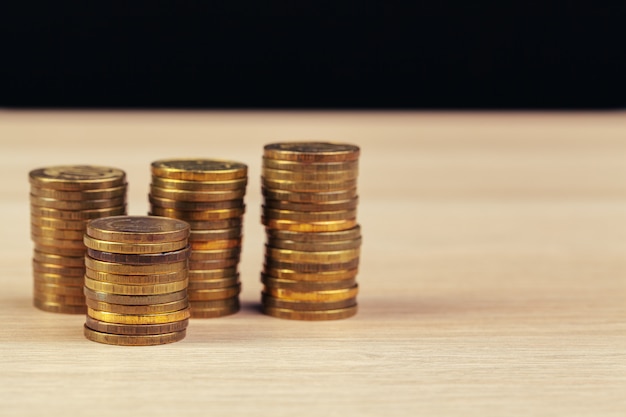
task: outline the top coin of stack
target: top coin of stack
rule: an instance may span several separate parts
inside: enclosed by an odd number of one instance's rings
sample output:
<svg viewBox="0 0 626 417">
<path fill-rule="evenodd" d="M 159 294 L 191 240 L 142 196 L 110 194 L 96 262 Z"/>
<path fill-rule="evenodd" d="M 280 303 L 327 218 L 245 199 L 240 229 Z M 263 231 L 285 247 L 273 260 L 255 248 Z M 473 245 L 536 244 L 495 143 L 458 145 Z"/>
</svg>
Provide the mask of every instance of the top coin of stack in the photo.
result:
<svg viewBox="0 0 626 417">
<path fill-rule="evenodd" d="M 64 313 L 82 313 L 86 311 L 85 300 L 82 290 L 86 247 L 83 243 L 83 235 L 88 221 L 95 218 L 126 213 L 126 199 L 127 185 L 125 172 L 116 168 L 82 165 L 56 166 L 32 170 L 29 174 L 30 185 L 31 237 L 34 243 L 33 275 L 34 279 L 34 306 L 46 311 Z"/>
<path fill-rule="evenodd" d="M 154 345 L 174 342 L 184 338 L 190 314 L 186 290 L 187 286 L 187 263 L 190 250 L 188 245 L 189 225 L 183 221 L 160 217 L 138 216 L 113 216 L 94 220 L 88 223 L 84 241 L 88 249 L 85 259 L 86 269 L 84 281 L 87 308 L 87 315 L 84 332 L 88 339 L 103 343 L 121 345 Z"/>
<path fill-rule="evenodd" d="M 266 227 L 267 237 L 265 263 L 261 278 L 264 288 L 262 295 L 263 310 L 266 314 L 282 318 L 305 320 L 326 320 L 346 318 L 355 314 L 357 310 L 356 296 L 359 288 L 356 283 L 361 243 L 361 231 L 356 219 L 356 212 L 358 203 L 357 186 L 359 148 L 353 145 L 322 142 L 292 142 L 268 144 L 264 148 L 262 179 L 262 191 L 264 199 L 262 222 Z"/>
<path fill-rule="evenodd" d="M 188 292 L 193 318 L 221 317 L 239 311 L 239 295 L 241 286 L 237 269 L 241 252 L 243 215 L 245 211 L 244 198 L 247 182 L 247 165 L 238 162 L 210 159 L 174 159 L 154 161 L 151 165 L 152 180 L 149 197 L 151 208 L 150 214 L 180 219 L 189 223 L 192 229 L 189 238 L 191 249 L 188 277 L 189 281 Z"/>
</svg>

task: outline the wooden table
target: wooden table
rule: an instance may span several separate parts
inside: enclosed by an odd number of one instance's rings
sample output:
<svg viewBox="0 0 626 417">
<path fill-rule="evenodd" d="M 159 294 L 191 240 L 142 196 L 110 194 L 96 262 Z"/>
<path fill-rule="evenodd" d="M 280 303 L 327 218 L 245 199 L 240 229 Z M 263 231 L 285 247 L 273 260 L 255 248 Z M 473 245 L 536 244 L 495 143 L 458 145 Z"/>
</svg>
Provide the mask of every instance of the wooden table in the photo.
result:
<svg viewBox="0 0 626 417">
<path fill-rule="evenodd" d="M 0 415 L 220 416 L 429 416 L 460 415 L 625 416 L 626 412 L 626 120 L 625 113 L 371 113 L 83 112 L 3 112 L 0 116 L 2 198 L 0 258 L 2 265 L 0 352 Z M 243 311 L 230 317 L 192 321 L 185 341 L 169 345 L 140 348 L 99 345 L 82 337 L 84 317 L 40 312 L 32 306 L 31 245 L 29 234 L 28 171 L 41 166 L 77 163 L 112 165 L 126 170 L 129 180 L 129 214 L 146 214 L 150 162 L 163 157 L 227 157 L 250 164 L 243 257 L 241 262 Z M 329 322 L 304 322 L 275 319 L 258 313 L 264 232 L 260 222 L 260 161 L 264 143 L 301 139 L 338 140 L 361 145 L 359 220 L 363 228 L 364 241 L 360 275 L 360 311 L 355 318 Z"/>
</svg>

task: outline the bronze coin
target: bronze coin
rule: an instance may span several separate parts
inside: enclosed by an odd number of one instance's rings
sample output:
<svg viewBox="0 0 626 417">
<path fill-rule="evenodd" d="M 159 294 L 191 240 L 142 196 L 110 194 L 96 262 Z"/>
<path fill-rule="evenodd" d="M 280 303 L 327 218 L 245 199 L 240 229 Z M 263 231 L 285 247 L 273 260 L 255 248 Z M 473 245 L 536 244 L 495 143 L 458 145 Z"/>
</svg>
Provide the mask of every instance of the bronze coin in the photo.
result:
<svg viewBox="0 0 626 417">
<path fill-rule="evenodd" d="M 191 306 L 191 316 L 193 319 L 204 318 L 215 318 L 222 317 L 234 314 L 240 310 L 240 306 L 238 297 L 235 297 L 236 302 L 229 306 L 221 307 L 207 308 L 203 308 Z"/>
<path fill-rule="evenodd" d="M 176 322 L 161 324 L 144 324 L 140 325 L 118 324 L 104 322 L 96 320 L 86 315 L 86 320 L 85 325 L 91 329 L 99 332 L 120 335 L 155 335 L 176 332 L 184 330 L 188 327 L 189 319 L 187 319 Z"/>
<path fill-rule="evenodd" d="M 243 226 L 243 217 L 234 217 L 236 218 L 224 219 L 220 220 L 198 221 L 187 221 L 190 226 L 192 231 L 200 230 L 201 231 L 218 230 L 222 229 L 239 228 Z"/>
<path fill-rule="evenodd" d="M 307 251 L 318 252 L 335 251 L 352 249 L 356 249 L 361 247 L 362 240 L 359 238 L 347 241 L 325 242 L 314 243 L 298 242 L 289 240 L 268 238 L 267 241 L 267 247 L 297 251 Z"/>
<path fill-rule="evenodd" d="M 356 278 L 354 277 L 342 280 L 330 281 L 304 281 L 284 279 L 276 278 L 263 273 L 261 275 L 261 282 L 265 285 L 269 287 L 289 289 L 295 291 L 321 291 L 341 289 L 352 287 L 356 284 Z"/>
<path fill-rule="evenodd" d="M 361 238 L 361 227 L 358 225 L 350 229 L 340 231 L 328 232 L 319 232 L 315 233 L 291 231 L 285 230 L 267 229 L 266 231 L 268 238 L 275 239 L 289 240 L 297 242 L 310 243 L 335 242 L 340 241 L 350 241 L 356 239 Z"/>
<path fill-rule="evenodd" d="M 197 249 L 191 250 L 190 261 L 204 261 L 221 260 L 231 258 L 239 257 L 241 252 L 241 247 L 233 247 L 235 248 L 212 250 L 195 250 Z"/>
<path fill-rule="evenodd" d="M 301 203 L 270 199 L 268 198 L 264 199 L 264 203 L 265 207 L 272 209 L 302 212 L 318 212 L 335 211 L 356 210 L 358 206 L 358 197 L 342 201 L 336 201 L 325 203 Z"/>
<path fill-rule="evenodd" d="M 95 300 L 114 304 L 133 305 L 138 305 L 161 304 L 175 301 L 183 299 L 187 297 L 187 289 L 175 292 L 155 295 L 123 295 L 94 291 L 85 287 L 83 290 L 86 297 Z"/>
<path fill-rule="evenodd" d="M 45 263 L 39 262 L 33 258 L 32 266 L 33 264 L 33 271 L 46 274 L 60 275 L 66 277 L 82 277 L 85 272 L 84 263 L 82 267 L 67 267 L 59 265 Z"/>
<path fill-rule="evenodd" d="M 41 301 L 65 305 L 81 306 L 85 306 L 85 302 L 86 298 L 82 295 L 78 296 L 67 296 L 47 293 L 38 291 L 34 291 L 34 298 Z"/>
<path fill-rule="evenodd" d="M 126 176 L 125 172 L 117 168 L 88 165 L 67 165 L 65 166 L 54 166 L 36 169 L 29 172 L 29 181 L 32 186 L 36 187 L 53 189 L 57 190 L 74 191 L 93 189 L 100 189 L 116 187 L 120 186 L 126 183 Z"/>
<path fill-rule="evenodd" d="M 152 216 L 113 216 L 92 220 L 87 226 L 87 235 L 99 240 L 122 243 L 153 243 L 176 242 L 184 240 L 189 236 L 190 229 L 188 224 L 181 220 Z"/>
<path fill-rule="evenodd" d="M 231 228 L 212 230 L 192 230 L 188 239 L 191 245 L 196 241 L 202 242 L 222 240 L 236 239 L 241 238 L 242 234 L 242 227 L 235 227 Z"/>
<path fill-rule="evenodd" d="M 149 195 L 149 201 L 152 206 L 169 209 L 179 210 L 194 211 L 215 210 L 233 208 L 239 208 L 244 207 L 243 198 L 231 200 L 213 202 L 191 201 L 182 201 Z"/>
<path fill-rule="evenodd" d="M 220 288 L 231 287 L 237 284 L 239 280 L 239 274 L 230 277 L 222 278 L 211 280 L 205 280 L 189 281 L 188 286 L 188 290 L 190 294 L 197 290 L 220 289 Z"/>
<path fill-rule="evenodd" d="M 67 314 L 85 314 L 88 308 L 84 305 L 67 305 L 59 303 L 37 299 L 35 298 L 33 301 L 34 306 L 40 310 L 49 312 Z"/>
<path fill-rule="evenodd" d="M 94 300 L 86 297 L 86 304 L 89 308 L 100 311 L 124 314 L 133 314 L 142 315 L 168 313 L 184 309 L 189 307 L 188 299 L 184 299 L 167 303 L 143 305 L 129 305 L 115 304 Z"/>
<path fill-rule="evenodd" d="M 226 259 L 207 261 L 189 261 L 189 271 L 198 270 L 204 271 L 217 269 L 221 269 L 233 267 L 237 266 L 239 262 L 239 257 L 235 257 Z"/>
<path fill-rule="evenodd" d="M 143 346 L 158 345 L 176 342 L 185 338 L 186 334 L 186 329 L 178 332 L 165 333 L 150 335 L 124 335 L 112 334 L 94 331 L 85 325 L 84 328 L 84 334 L 87 339 L 100 343 L 107 344 L 125 346 Z"/>
<path fill-rule="evenodd" d="M 237 267 L 230 267 L 228 268 L 217 269 L 209 270 L 189 270 L 187 275 L 190 283 L 194 281 L 212 280 L 222 278 L 229 277 L 237 274 Z"/>
<path fill-rule="evenodd" d="M 92 258 L 104 262 L 108 262 L 120 264 L 133 265 L 162 264 L 166 264 L 184 261 L 188 259 L 192 248 L 188 246 L 179 250 L 169 252 L 152 254 L 124 254 L 99 251 L 89 248 L 87 250 L 88 255 Z"/>
<path fill-rule="evenodd" d="M 262 308 L 263 313 L 274 317 L 286 319 L 312 321 L 332 320 L 349 318 L 353 316 L 357 313 L 358 309 L 357 305 L 345 308 L 332 310 L 308 311 L 278 308 L 263 305 Z"/>
<path fill-rule="evenodd" d="M 328 203 L 348 200 L 357 197 L 357 188 L 342 190 L 323 192 L 301 192 L 286 190 L 281 190 L 262 187 L 262 195 L 266 198 L 277 200 L 299 203 Z"/>
<path fill-rule="evenodd" d="M 356 297 L 338 301 L 322 302 L 310 302 L 296 301 L 284 299 L 279 299 L 265 293 L 262 293 L 262 303 L 264 306 L 282 309 L 289 309 L 299 311 L 318 311 L 342 309 L 354 306 L 357 304 Z"/>
<path fill-rule="evenodd" d="M 282 262 L 266 256 L 265 259 L 265 263 L 269 268 L 276 269 L 285 269 L 297 272 L 311 273 L 322 272 L 346 270 L 354 269 L 358 267 L 360 258 L 355 258 L 347 262 L 335 263 L 312 263 L 290 262 Z"/>
<path fill-rule="evenodd" d="M 267 158 L 305 163 L 336 162 L 354 161 L 358 159 L 360 154 L 360 150 L 358 146 L 344 143 L 322 142 L 281 142 L 268 144 L 264 146 L 263 156 Z"/>
<path fill-rule="evenodd" d="M 239 294 L 241 290 L 241 283 L 228 287 L 220 288 L 216 289 L 196 290 L 188 292 L 188 297 L 190 301 L 200 301 L 219 300 L 233 297 Z"/>
<path fill-rule="evenodd" d="M 187 276 L 187 270 L 183 269 L 178 271 L 167 273 L 148 275 L 133 275 L 115 274 L 93 270 L 89 268 L 85 268 L 85 276 L 93 280 L 107 282 L 115 284 L 134 285 L 142 285 L 161 284 L 184 280 Z"/>
</svg>

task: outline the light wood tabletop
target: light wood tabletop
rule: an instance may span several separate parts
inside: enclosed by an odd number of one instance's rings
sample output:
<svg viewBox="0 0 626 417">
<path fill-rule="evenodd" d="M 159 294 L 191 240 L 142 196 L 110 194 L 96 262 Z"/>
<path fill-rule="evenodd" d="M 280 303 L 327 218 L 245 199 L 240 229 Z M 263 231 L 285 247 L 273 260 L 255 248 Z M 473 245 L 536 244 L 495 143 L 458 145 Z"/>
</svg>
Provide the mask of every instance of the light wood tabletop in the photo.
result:
<svg viewBox="0 0 626 417">
<path fill-rule="evenodd" d="M 0 111 L 1 245 L 0 415 L 6 416 L 32 415 L 189 416 L 406 416 L 425 415 L 626 416 L 626 113 L 233 112 L 25 112 Z M 95 164 L 125 169 L 129 182 L 129 214 L 147 214 L 150 161 L 175 157 L 214 157 L 234 159 L 250 165 L 241 270 L 243 311 L 229 317 L 193 320 L 183 341 L 158 347 L 126 347 L 103 345 L 86 340 L 81 332 L 85 317 L 42 312 L 33 307 L 27 173 L 32 169 L 57 164 Z M 345 321 L 305 322 L 276 319 L 259 313 L 264 230 L 260 222 L 260 170 L 263 145 L 269 142 L 307 139 L 349 142 L 361 146 L 358 219 L 363 231 L 358 315 Z"/>
</svg>

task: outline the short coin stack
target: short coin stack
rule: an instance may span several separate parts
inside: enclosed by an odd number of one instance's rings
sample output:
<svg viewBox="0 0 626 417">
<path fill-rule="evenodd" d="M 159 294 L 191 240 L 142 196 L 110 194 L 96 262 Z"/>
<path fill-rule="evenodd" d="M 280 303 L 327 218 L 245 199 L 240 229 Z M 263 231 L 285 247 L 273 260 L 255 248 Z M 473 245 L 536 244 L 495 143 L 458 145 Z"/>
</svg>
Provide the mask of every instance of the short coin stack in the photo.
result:
<svg viewBox="0 0 626 417">
<path fill-rule="evenodd" d="M 267 239 L 264 268 L 260 278 L 265 287 L 262 294 L 263 310 L 266 314 L 281 318 L 304 320 L 327 320 L 347 318 L 356 314 L 358 286 L 356 282 L 361 244 L 361 231 L 356 219 L 356 212 L 358 201 L 357 186 L 359 148 L 353 145 L 321 142 L 270 143 L 264 147 L 262 179 L 262 191 L 264 198 L 262 221 L 266 228 Z"/>
<path fill-rule="evenodd" d="M 241 288 L 238 269 L 241 252 L 243 217 L 245 210 L 244 199 L 247 183 L 247 166 L 239 162 L 209 159 L 175 159 L 154 161 L 151 165 L 152 181 L 149 194 L 150 214 L 184 220 L 190 224 L 191 230 L 189 238 L 191 249 L 189 268 L 189 285 L 188 292 L 193 318 L 205 318 L 218 317 L 236 313 L 240 309 L 239 296 Z"/>
<path fill-rule="evenodd" d="M 33 273 L 34 283 L 34 306 L 45 311 L 63 313 L 85 313 L 86 309 L 83 292 L 84 258 L 86 250 L 82 240 L 88 220 L 100 217 L 126 213 L 126 175 L 122 170 L 107 167 L 80 165 L 56 166 L 32 170 L 29 174 L 30 189 L 31 237 L 34 243 Z"/>
<path fill-rule="evenodd" d="M 84 332 L 87 339 L 102 343 L 120 345 L 152 345 L 169 343 L 181 340 L 185 337 L 190 312 L 187 296 L 187 265 L 190 249 L 188 245 L 189 225 L 182 221 L 160 217 L 140 216 L 114 216 L 95 220 L 88 223 L 84 241 L 89 250 L 85 259 L 86 271 L 84 279 L 84 291 L 88 308 Z"/>
</svg>

